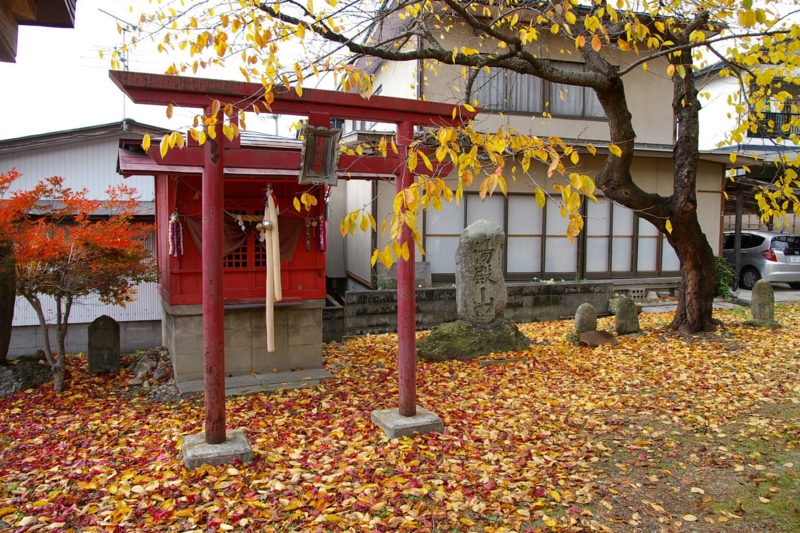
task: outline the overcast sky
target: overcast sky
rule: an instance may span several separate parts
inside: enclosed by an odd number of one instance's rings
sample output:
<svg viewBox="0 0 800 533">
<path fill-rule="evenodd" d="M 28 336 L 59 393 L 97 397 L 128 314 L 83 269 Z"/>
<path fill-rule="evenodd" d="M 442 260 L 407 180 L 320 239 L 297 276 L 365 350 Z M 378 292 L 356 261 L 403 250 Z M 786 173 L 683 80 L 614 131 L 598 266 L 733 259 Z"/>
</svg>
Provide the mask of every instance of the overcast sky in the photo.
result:
<svg viewBox="0 0 800 533">
<path fill-rule="evenodd" d="M 123 36 L 117 32 L 114 17 L 101 13 L 101 9 L 124 20 L 138 18 L 139 10 L 135 6 L 133 14 L 128 11 L 129 0 L 78 0 L 75 29 L 67 29 L 21 26 L 19 31 L 17 63 L 0 63 L 0 97 L 4 103 L 0 129 L 0 140 L 108 123 L 130 118 L 149 124 L 180 130 L 191 122 L 191 112 L 176 112 L 172 120 L 167 120 L 163 107 L 135 105 L 125 99 L 122 93 L 109 79 L 110 55 L 113 46 L 122 44 Z M 130 71 L 163 73 L 169 63 L 167 56 L 139 48 L 131 54 Z M 262 116 L 258 119 L 250 114 L 247 122 L 249 129 L 274 133 L 274 123 Z M 282 122 L 283 134 L 289 134 L 284 128 L 293 121 L 288 119 Z M 224 72 L 218 71 L 212 77 L 225 78 Z M 104 59 L 99 57 L 100 49 L 106 53 Z"/>
</svg>

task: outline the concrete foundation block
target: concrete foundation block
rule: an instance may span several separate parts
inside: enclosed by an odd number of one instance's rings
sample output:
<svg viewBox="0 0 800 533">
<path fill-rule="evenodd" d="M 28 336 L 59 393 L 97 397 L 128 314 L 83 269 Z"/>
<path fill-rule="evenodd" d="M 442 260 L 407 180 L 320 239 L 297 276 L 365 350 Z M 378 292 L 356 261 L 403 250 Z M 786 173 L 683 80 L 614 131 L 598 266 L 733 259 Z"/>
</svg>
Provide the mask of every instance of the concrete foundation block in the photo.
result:
<svg viewBox="0 0 800 533">
<path fill-rule="evenodd" d="M 288 317 L 288 328 L 317 327 L 321 325 L 322 315 L 322 309 L 310 309 L 308 310 L 301 310 L 291 311 L 287 313 Z"/>
<path fill-rule="evenodd" d="M 311 327 L 304 327 L 290 328 L 289 333 L 289 345 L 290 347 L 314 344 L 318 344 L 322 342 L 322 328 L 319 326 L 313 326 Z"/>
<path fill-rule="evenodd" d="M 222 444 L 207 444 L 205 438 L 205 432 L 184 436 L 182 442 L 182 452 L 184 460 L 184 464 L 187 469 L 193 469 L 205 464 L 213 466 L 224 464 L 228 464 L 237 459 L 246 463 L 252 461 L 253 456 L 252 449 L 242 429 L 227 431 L 227 438 Z"/>
<path fill-rule="evenodd" d="M 316 386 L 320 384 L 320 380 L 307 380 L 309 381 L 295 382 L 287 382 L 281 383 L 263 384 L 264 391 L 291 390 L 309 388 Z"/>
<path fill-rule="evenodd" d="M 421 407 L 416 407 L 416 414 L 412 417 L 400 416 L 398 409 L 392 409 L 374 410 L 371 414 L 371 419 L 373 423 L 382 429 L 388 438 L 397 438 L 405 436 L 410 436 L 416 433 L 427 434 L 433 432 L 443 432 L 444 428 L 443 420 L 431 412 Z"/>
</svg>

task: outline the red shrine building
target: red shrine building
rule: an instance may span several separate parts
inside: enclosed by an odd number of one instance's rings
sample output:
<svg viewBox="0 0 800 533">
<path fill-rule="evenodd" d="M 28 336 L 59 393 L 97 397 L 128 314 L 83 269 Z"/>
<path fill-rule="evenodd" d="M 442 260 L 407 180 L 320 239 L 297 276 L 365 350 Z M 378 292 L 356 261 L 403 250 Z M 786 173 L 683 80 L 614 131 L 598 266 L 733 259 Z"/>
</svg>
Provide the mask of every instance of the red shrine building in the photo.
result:
<svg viewBox="0 0 800 533">
<path fill-rule="evenodd" d="M 224 174 L 224 283 L 225 369 L 227 373 L 240 374 L 252 371 L 263 373 L 321 367 L 322 311 L 326 299 L 324 212 L 324 186 L 316 186 L 309 192 L 317 198 L 317 205 L 299 212 L 293 207 L 293 199 L 310 190 L 310 186 L 297 184 L 299 171 L 283 170 L 264 175 Z M 119 169 L 124 174 L 154 174 L 156 191 L 157 253 L 161 275 L 158 290 L 163 309 L 162 330 L 163 342 L 172 355 L 176 380 L 189 381 L 203 379 L 202 263 L 201 166 L 170 166 L 168 174 L 141 149 L 139 142 L 125 144 L 120 148 Z M 280 211 L 282 301 L 275 305 L 275 352 L 267 353 L 265 334 L 265 303 L 267 254 L 256 227 L 263 217 L 265 196 L 271 190 Z M 266 151 L 276 149 L 300 153 L 300 146 L 273 146 L 261 142 L 246 147 Z M 176 215 L 181 228 L 180 232 L 169 232 L 170 220 Z"/>
<path fill-rule="evenodd" d="M 224 374 L 240 375 L 322 367 L 322 312 L 326 297 L 325 254 L 327 243 L 325 212 L 327 185 L 336 179 L 387 180 L 398 176 L 398 186 L 410 186 L 412 173 L 408 169 L 404 149 L 413 139 L 414 125 L 433 126 L 456 124 L 476 114 L 450 105 L 376 96 L 367 101 L 358 95 L 318 90 L 305 90 L 302 99 L 292 91 L 274 91 L 271 112 L 309 117 L 305 146 L 283 140 L 250 142 L 245 134 L 229 140 L 219 133 L 215 143 L 208 141 L 201 147 L 189 137 L 184 148 L 173 147 L 163 158 L 155 141 L 146 153 L 139 141 L 121 143 L 117 169 L 124 175 L 153 175 L 156 185 L 157 252 L 161 275 L 158 290 L 163 309 L 162 338 L 170 352 L 177 382 L 188 382 L 219 375 L 218 356 L 224 354 Z M 111 80 L 136 103 L 208 109 L 213 101 L 246 109 L 263 104 L 263 87 L 258 84 L 113 71 Z M 370 120 L 397 124 L 400 154 L 339 155 L 338 136 L 331 135 L 330 119 Z M 267 351 L 265 317 L 268 256 L 260 238 L 267 194 L 279 205 L 281 300 L 274 304 L 274 352 Z M 413 393 L 414 337 L 414 266 L 399 274 L 405 289 L 398 292 L 398 314 L 403 316 L 401 357 L 409 368 L 399 379 Z M 326 184 L 302 181 L 319 173 L 323 164 L 331 170 Z M 298 212 L 294 203 L 306 193 L 317 201 L 308 201 Z M 215 267 L 222 255 L 221 280 Z M 426 173 L 422 160 L 415 172 Z M 413 407 L 413 394 L 408 393 L 406 402 Z M 410 238 L 410 230 L 404 230 L 403 242 Z M 447 172 L 446 164 L 433 170 Z M 224 212 L 219 226 L 218 207 Z"/>
</svg>

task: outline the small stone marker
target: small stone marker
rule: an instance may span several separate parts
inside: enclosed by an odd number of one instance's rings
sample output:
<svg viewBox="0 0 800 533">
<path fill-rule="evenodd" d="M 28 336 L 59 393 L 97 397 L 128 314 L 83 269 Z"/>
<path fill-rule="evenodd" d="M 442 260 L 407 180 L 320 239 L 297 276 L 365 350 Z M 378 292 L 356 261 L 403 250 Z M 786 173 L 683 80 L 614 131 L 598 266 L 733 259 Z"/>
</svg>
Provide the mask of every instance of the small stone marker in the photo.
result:
<svg viewBox="0 0 800 533">
<path fill-rule="evenodd" d="M 752 290 L 752 318 L 762 320 L 774 320 L 774 291 L 770 283 L 764 280 L 757 281 Z"/>
<path fill-rule="evenodd" d="M 94 320 L 88 327 L 88 372 L 92 374 L 102 372 L 118 372 L 120 368 L 120 328 L 118 323 L 110 317 L 103 315 Z"/>
<path fill-rule="evenodd" d="M 618 335 L 625 335 L 638 333 L 640 328 L 638 317 L 638 312 L 635 303 L 632 298 L 626 297 L 622 297 L 617 303 L 615 315 L 615 330 Z"/>
<path fill-rule="evenodd" d="M 476 324 L 490 324 L 502 316 L 507 303 L 507 294 L 502 267 L 502 248 L 505 240 L 502 228 L 495 222 L 480 220 L 467 227 L 460 236 L 456 255 L 456 302 L 459 319 Z"/>
<path fill-rule="evenodd" d="M 591 331 L 595 331 L 597 327 L 597 316 L 595 308 L 590 303 L 583 303 L 577 308 L 575 316 L 575 329 L 578 334 Z"/>
<path fill-rule="evenodd" d="M 774 291 L 771 285 L 768 281 L 762 279 L 756 282 L 752 290 L 751 310 L 753 319 L 744 322 L 743 324 L 757 327 L 776 329 L 782 327 L 774 318 Z"/>
</svg>

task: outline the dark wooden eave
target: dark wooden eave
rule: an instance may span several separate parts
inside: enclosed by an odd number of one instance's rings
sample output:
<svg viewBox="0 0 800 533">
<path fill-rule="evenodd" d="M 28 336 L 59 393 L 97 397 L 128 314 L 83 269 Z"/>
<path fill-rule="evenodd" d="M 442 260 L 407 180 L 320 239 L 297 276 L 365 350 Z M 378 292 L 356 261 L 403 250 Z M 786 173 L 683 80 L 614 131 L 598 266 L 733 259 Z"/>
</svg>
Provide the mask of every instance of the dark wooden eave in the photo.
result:
<svg viewBox="0 0 800 533">
<path fill-rule="evenodd" d="M 67 28 L 73 28 L 75 23 L 75 16 L 77 0 L 0 0 L 0 61 L 7 62 L 14 62 L 17 54 L 18 26 L 25 25 Z"/>
</svg>

